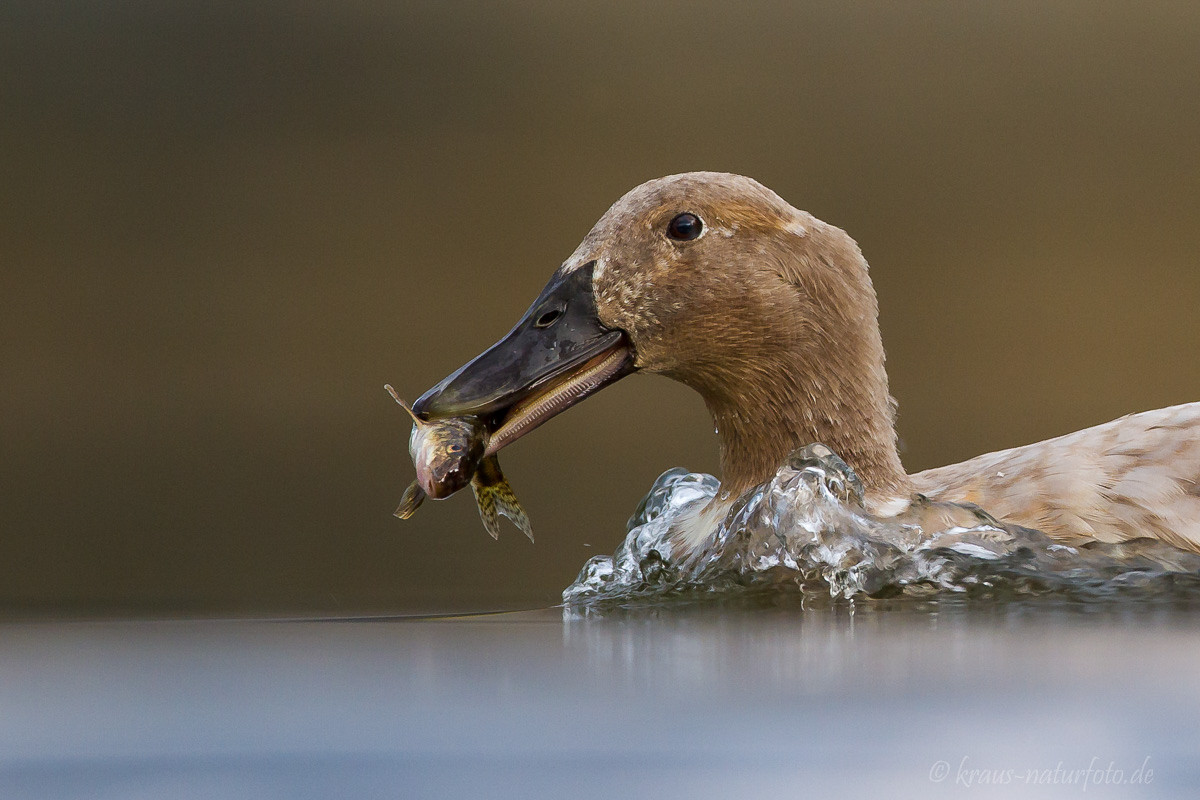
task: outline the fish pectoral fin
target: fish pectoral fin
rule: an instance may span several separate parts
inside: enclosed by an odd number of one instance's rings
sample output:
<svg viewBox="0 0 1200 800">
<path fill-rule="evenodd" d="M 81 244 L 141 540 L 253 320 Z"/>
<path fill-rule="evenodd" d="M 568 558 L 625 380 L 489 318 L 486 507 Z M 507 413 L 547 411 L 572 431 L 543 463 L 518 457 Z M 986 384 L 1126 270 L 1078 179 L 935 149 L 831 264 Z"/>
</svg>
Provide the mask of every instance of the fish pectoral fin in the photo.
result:
<svg viewBox="0 0 1200 800">
<path fill-rule="evenodd" d="M 401 519 L 406 519 L 410 518 L 425 499 L 426 494 L 417 481 L 414 481 L 408 486 L 403 495 L 399 505 L 393 515 Z"/>
</svg>

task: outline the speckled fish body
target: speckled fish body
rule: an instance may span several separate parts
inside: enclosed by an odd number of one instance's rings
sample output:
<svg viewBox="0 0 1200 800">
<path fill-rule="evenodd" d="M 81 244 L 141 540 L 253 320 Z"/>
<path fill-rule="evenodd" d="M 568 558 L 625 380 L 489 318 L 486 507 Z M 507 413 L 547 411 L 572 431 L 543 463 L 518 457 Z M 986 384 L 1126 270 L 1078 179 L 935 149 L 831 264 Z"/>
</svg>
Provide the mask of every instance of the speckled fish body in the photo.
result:
<svg viewBox="0 0 1200 800">
<path fill-rule="evenodd" d="M 407 488 L 394 515 L 402 519 L 411 518 L 426 496 L 441 500 L 471 484 L 485 530 L 496 540 L 499 536 L 498 514 L 507 517 L 533 542 L 533 536 L 527 515 L 503 475 L 495 454 L 485 455 L 488 445 L 489 433 L 483 420 L 477 417 L 457 417 L 428 421 L 416 417 L 391 387 L 387 386 L 394 399 L 407 411 L 415 422 L 408 447 L 417 473 L 417 479 Z"/>
</svg>

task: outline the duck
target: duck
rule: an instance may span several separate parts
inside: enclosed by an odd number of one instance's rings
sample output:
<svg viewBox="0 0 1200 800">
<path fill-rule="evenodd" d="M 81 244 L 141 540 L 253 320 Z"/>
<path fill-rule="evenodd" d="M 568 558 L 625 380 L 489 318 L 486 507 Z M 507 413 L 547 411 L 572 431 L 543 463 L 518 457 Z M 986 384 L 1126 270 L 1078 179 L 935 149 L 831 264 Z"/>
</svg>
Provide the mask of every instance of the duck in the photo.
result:
<svg viewBox="0 0 1200 800">
<path fill-rule="evenodd" d="M 846 232 L 792 205 L 751 177 L 719 172 L 690 172 L 649 180 L 626 193 L 599 219 L 508 334 L 419 397 L 413 410 L 424 419 L 477 415 L 493 429 L 489 452 L 505 447 L 605 387 L 635 372 L 660 374 L 698 391 L 713 420 L 720 446 L 720 491 L 683 537 L 685 546 L 697 547 L 738 497 L 771 478 L 794 450 L 817 442 L 829 447 L 849 465 L 862 483 L 867 510 L 884 518 L 902 513 L 919 499 L 977 505 L 1002 523 L 1032 528 L 1070 546 L 1154 538 L 1186 551 L 1200 552 L 1200 401 L 1138 413 L 1059 437 L 912 474 L 901 465 L 895 423 L 897 404 L 889 392 L 876 295 L 861 248 Z"/>
</svg>

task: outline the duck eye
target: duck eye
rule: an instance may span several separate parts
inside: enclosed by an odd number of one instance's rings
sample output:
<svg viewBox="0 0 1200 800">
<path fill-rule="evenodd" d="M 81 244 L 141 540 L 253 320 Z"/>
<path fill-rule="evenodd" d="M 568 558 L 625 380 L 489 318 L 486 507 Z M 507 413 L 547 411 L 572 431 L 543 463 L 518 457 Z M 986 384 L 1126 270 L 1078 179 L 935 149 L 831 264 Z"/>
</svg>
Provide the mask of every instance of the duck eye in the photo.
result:
<svg viewBox="0 0 1200 800">
<path fill-rule="evenodd" d="M 560 306 L 548 310 L 542 313 L 534 322 L 534 326 L 540 328 L 548 327 L 558 320 L 562 316 L 564 309 Z"/>
<path fill-rule="evenodd" d="M 672 239 L 679 241 L 691 241 L 699 237 L 703 230 L 703 224 L 699 217 L 694 214 L 685 212 L 677 215 L 670 221 L 667 227 L 668 236 Z"/>
</svg>

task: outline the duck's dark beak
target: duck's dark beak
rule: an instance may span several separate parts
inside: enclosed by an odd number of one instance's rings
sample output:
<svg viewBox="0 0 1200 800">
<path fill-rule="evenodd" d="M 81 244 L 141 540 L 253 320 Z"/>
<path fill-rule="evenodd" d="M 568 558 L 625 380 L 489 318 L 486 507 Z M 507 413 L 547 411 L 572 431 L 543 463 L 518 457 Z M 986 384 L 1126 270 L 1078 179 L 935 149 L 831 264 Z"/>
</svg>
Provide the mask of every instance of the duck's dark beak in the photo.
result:
<svg viewBox="0 0 1200 800">
<path fill-rule="evenodd" d="M 486 452 L 493 453 L 562 411 L 634 370 L 634 352 L 624 332 L 606 327 L 599 320 L 592 285 L 594 261 L 567 273 L 557 273 L 515 327 L 501 340 L 433 387 L 417 400 L 412 409 L 425 420 L 470 415 L 486 418 L 493 433 Z"/>
</svg>

